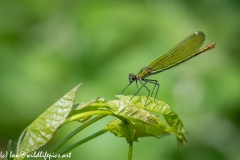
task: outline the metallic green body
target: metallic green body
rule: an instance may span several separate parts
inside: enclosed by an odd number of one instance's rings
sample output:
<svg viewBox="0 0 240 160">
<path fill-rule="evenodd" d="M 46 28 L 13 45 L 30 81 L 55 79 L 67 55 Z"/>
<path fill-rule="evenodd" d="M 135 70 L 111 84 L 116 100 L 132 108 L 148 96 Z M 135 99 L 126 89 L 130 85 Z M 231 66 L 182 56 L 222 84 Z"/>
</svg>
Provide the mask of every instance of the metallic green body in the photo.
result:
<svg viewBox="0 0 240 160">
<path fill-rule="evenodd" d="M 149 66 L 145 67 L 136 75 L 138 79 L 143 79 L 151 75 L 156 74 L 170 68 L 175 66 L 199 54 L 214 47 L 215 44 L 212 44 L 203 49 L 199 50 L 200 48 L 203 44 L 205 40 L 205 36 L 203 32 L 199 31 L 195 32 L 183 40 L 170 50 L 166 53 L 162 55 L 152 62 Z"/>
</svg>

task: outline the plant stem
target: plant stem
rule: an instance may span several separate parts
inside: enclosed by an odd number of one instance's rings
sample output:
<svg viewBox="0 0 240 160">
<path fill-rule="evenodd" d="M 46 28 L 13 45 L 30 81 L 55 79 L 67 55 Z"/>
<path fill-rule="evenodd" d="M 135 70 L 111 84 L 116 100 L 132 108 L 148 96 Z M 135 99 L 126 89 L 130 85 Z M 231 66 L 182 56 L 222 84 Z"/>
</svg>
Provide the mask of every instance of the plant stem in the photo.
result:
<svg viewBox="0 0 240 160">
<path fill-rule="evenodd" d="M 105 115 L 112 115 L 113 113 L 109 111 L 97 110 L 95 111 L 91 111 L 78 114 L 72 116 L 66 119 L 64 123 L 63 122 L 61 126 L 65 125 L 67 123 L 77 120 L 82 118 L 87 117 L 94 115 L 100 114 Z"/>
<path fill-rule="evenodd" d="M 63 155 L 64 154 L 68 152 L 82 144 L 94 138 L 96 138 L 96 137 L 101 135 L 110 130 L 108 129 L 110 128 L 106 127 L 105 128 L 85 138 L 70 146 L 56 153 L 57 154 Z M 54 159 L 50 159 L 53 160 L 57 158 L 52 158 Z"/>
<path fill-rule="evenodd" d="M 133 142 L 132 140 L 129 144 L 129 149 L 128 156 L 128 160 L 132 160 L 132 154 L 133 146 Z"/>
<path fill-rule="evenodd" d="M 76 129 L 72 132 L 59 142 L 51 149 L 50 153 L 54 153 L 55 152 L 64 144 L 75 135 L 79 132 L 84 129 L 88 126 L 97 121 L 105 117 L 107 115 L 100 115 L 98 116 L 93 118 L 82 125 Z"/>
<path fill-rule="evenodd" d="M 20 146 L 21 142 L 24 137 L 25 133 L 26 135 L 27 129 L 25 128 L 21 134 L 18 140 L 17 147 L 17 151 L 16 149 L 17 155 L 20 155 Z M 13 159 L 17 159 L 19 158 L 15 158 Z"/>
</svg>

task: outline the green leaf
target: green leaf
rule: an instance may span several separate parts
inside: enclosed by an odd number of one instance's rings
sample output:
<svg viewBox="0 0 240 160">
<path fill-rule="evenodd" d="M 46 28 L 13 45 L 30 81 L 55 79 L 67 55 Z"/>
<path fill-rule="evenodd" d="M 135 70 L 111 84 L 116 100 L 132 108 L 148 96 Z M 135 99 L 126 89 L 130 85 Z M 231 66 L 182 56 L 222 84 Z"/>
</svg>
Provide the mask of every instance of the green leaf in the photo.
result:
<svg viewBox="0 0 240 160">
<path fill-rule="evenodd" d="M 176 113 L 164 102 L 157 99 L 151 98 L 153 97 L 148 97 L 148 99 L 144 96 L 134 96 L 134 97 L 131 95 L 128 96 L 118 95 L 115 97 L 117 97 L 122 101 L 124 101 L 120 103 L 131 103 L 128 105 L 134 105 L 147 111 L 153 112 L 158 114 L 162 114 L 167 123 L 171 128 L 172 131 L 168 130 L 168 133 L 173 133 L 176 135 L 177 141 L 179 146 L 186 146 L 186 141 L 187 143 L 185 136 L 183 135 L 188 133 L 187 132 L 182 122 Z M 154 135 L 157 137 L 158 137 L 158 133 L 155 134 L 154 132 L 157 131 L 160 126 L 156 126 L 156 124 L 161 123 L 159 122 L 154 125 L 148 126 L 148 132 L 146 130 L 146 133 L 151 133 L 150 135 Z M 138 131 L 140 130 L 136 128 L 139 126 L 135 126 L 135 128 Z M 142 135 L 140 131 L 139 137 L 140 136 L 143 136 L 144 134 Z M 146 129 L 147 127 L 143 128 Z"/>
<path fill-rule="evenodd" d="M 163 115 L 166 121 L 175 132 L 180 133 L 187 133 L 187 132 L 182 122 L 179 118 L 177 114 L 169 107 L 169 105 L 162 101 L 157 99 L 153 100 L 155 99 L 151 97 L 148 97 L 148 99 L 146 106 L 145 103 L 147 99 L 147 97 L 143 96 L 134 96 L 134 98 L 131 94 L 130 96 L 117 95 L 116 97 L 120 98 L 118 99 L 128 102 L 132 102 L 131 103 L 136 105 L 139 107 L 146 109 L 146 110 L 160 114 L 164 114 Z M 130 100 L 131 98 L 131 101 Z"/>
<path fill-rule="evenodd" d="M 134 125 L 130 123 L 127 124 L 120 120 L 121 119 L 118 119 L 111 121 L 108 125 L 110 132 L 111 132 L 118 137 L 125 137 L 128 143 L 132 142 L 133 141 L 138 141 L 138 138 L 141 137 L 147 137 L 151 136 L 154 137 L 159 138 L 159 139 L 163 137 L 174 133 L 170 127 L 164 122 L 159 120 L 157 124 L 153 123 L 155 124 L 150 125 L 139 122 L 136 122 Z"/>
<path fill-rule="evenodd" d="M 98 97 L 97 99 L 93 100 L 90 102 L 83 102 L 79 104 L 73 106 L 72 110 L 68 116 L 69 117 L 79 114 L 88 112 L 89 111 L 105 110 L 109 110 L 109 106 L 107 105 L 105 100 L 102 98 Z M 82 123 L 87 121 L 93 116 L 86 116 L 88 117 L 83 117 L 79 119 L 77 120 Z"/>
<path fill-rule="evenodd" d="M 87 111 L 102 110 L 108 110 L 109 108 L 106 102 L 103 98 L 98 97 L 97 99 L 93 100 L 90 102 L 83 102 L 79 104 L 75 105 L 74 106 L 70 114 L 69 115 L 69 116 L 74 115 L 80 113 L 86 112 Z"/>
<path fill-rule="evenodd" d="M 178 133 L 180 134 L 176 133 L 175 133 L 177 140 L 178 145 L 179 147 L 182 146 L 186 147 L 186 143 L 187 141 L 184 135 L 185 134 Z"/>
<path fill-rule="evenodd" d="M 26 134 L 20 145 L 20 152 L 24 151 L 26 153 L 30 153 L 36 150 L 40 147 L 46 144 L 53 136 L 56 131 L 62 123 L 63 123 L 70 112 L 74 101 L 76 92 L 78 88 L 81 84 L 80 84 L 60 99 L 43 113 L 31 124 L 26 128 Z"/>
<path fill-rule="evenodd" d="M 145 110 L 140 108 L 133 104 L 128 101 L 118 100 L 113 100 L 106 103 L 110 106 L 110 111 L 114 113 L 113 114 L 123 120 L 124 119 L 125 119 L 130 123 L 135 124 L 137 120 L 147 124 L 157 123 L 158 118 L 154 115 Z"/>
<path fill-rule="evenodd" d="M 10 154 L 12 151 L 12 140 L 9 140 L 7 146 L 7 154 L 8 152 L 6 159 L 8 160 L 12 160 L 13 159 L 10 155 Z"/>
</svg>

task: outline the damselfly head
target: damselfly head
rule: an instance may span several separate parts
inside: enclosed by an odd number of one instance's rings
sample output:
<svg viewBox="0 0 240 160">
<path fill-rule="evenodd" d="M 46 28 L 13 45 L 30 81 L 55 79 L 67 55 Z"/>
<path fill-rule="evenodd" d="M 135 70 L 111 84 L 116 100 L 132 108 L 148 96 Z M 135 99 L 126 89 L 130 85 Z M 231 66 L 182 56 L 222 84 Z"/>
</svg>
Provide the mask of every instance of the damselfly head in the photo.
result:
<svg viewBox="0 0 240 160">
<path fill-rule="evenodd" d="M 131 73 L 130 75 L 129 73 L 129 82 L 131 83 L 137 79 L 136 75 Z"/>
</svg>

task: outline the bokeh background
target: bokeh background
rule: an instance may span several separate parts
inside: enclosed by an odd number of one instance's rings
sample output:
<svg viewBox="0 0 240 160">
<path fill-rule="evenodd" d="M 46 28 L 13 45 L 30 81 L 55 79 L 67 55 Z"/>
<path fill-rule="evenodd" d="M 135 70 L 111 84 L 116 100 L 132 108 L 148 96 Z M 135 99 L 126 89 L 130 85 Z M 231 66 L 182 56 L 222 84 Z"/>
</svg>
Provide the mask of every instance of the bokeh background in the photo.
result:
<svg viewBox="0 0 240 160">
<path fill-rule="evenodd" d="M 161 139 L 149 138 L 139 139 L 139 143 L 134 143 L 133 159 L 140 160 L 173 160 L 177 159 L 194 160 L 235 160 L 240 159 L 240 55 L 240 1 L 236 0 L 222 1 L 224 0 L 178 1 L 143 0 L 137 1 L 73 1 L 62 0 L 44 1 L 40 0 L 28 1 L 18 1 L 0 0 L 0 99 L 1 103 L 0 112 L 0 151 L 5 151 L 9 138 L 16 143 L 21 132 L 27 126 L 53 103 L 79 83 L 83 83 L 77 95 L 76 103 L 87 101 L 100 97 L 112 100 L 128 83 L 128 74 L 138 72 L 142 67 L 146 66 L 153 60 L 170 49 L 187 36 L 198 30 L 204 31 L 206 38 L 205 45 L 215 42 L 217 47 L 177 67 L 150 78 L 158 80 L 161 85 L 158 98 L 169 104 L 182 120 L 189 133 L 186 137 L 188 141 L 187 147 L 178 149 L 175 136 L 171 136 Z M 118 160 L 127 159 L 128 145 L 125 139 L 116 137 L 109 133 L 105 134 L 73 150 L 71 159 L 112 160 Z M 72 139 L 68 145 L 103 128 L 112 118 L 105 118 Z M 66 135 L 80 124 L 74 123 L 62 128 L 58 131 L 55 138 L 50 142 L 49 147 Z M 134 94 L 136 89 L 134 84 L 124 94 Z M 142 91 L 139 95 L 146 95 L 147 91 Z"/>
</svg>

